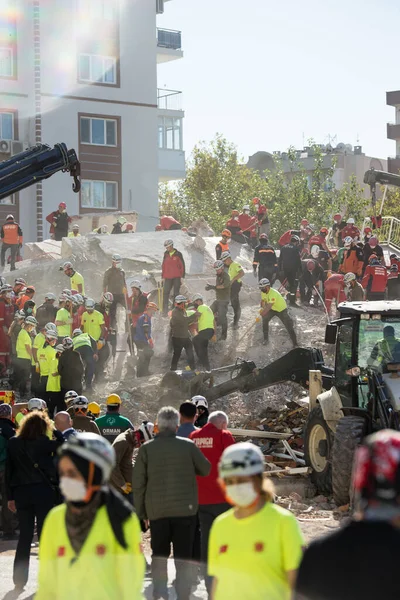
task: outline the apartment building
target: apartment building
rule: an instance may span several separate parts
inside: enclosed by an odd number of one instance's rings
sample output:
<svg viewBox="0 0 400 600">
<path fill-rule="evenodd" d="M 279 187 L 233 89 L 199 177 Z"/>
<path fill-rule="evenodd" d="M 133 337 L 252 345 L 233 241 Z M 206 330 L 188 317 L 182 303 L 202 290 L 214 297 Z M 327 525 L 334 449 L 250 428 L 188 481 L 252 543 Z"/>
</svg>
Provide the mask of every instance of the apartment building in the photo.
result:
<svg viewBox="0 0 400 600">
<path fill-rule="evenodd" d="M 400 91 L 391 91 L 386 93 L 386 104 L 395 108 L 395 123 L 387 123 L 387 138 L 395 141 L 395 155 L 388 158 L 388 171 L 392 173 L 399 174 L 400 172 Z"/>
<path fill-rule="evenodd" d="M 63 0 L 1 0 L 0 39 L 0 161 L 35 143 L 53 144 L 62 141 L 78 152 L 82 169 L 82 190 L 78 195 L 72 192 L 70 178 L 64 174 L 58 174 L 47 180 L 4 200 L 0 207 L 0 222 L 10 211 L 20 221 L 26 241 L 47 238 L 49 227 L 44 218 L 62 201 L 66 201 L 69 214 L 110 213 L 122 210 L 138 212 L 138 230 L 153 230 L 158 220 L 158 181 L 184 177 L 184 155 L 182 141 L 183 110 L 180 92 L 157 89 L 157 65 L 183 57 L 180 31 L 156 29 L 156 15 L 164 10 L 164 0 L 74 0 L 67 3 Z"/>
</svg>

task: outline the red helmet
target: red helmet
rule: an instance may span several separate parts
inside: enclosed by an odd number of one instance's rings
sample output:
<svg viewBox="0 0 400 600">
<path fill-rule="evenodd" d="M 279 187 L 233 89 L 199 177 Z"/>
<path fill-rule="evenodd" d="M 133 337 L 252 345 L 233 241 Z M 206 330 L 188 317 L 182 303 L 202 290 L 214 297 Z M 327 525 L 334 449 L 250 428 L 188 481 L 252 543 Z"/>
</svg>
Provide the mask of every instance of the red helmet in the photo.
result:
<svg viewBox="0 0 400 600">
<path fill-rule="evenodd" d="M 305 226 L 309 225 L 309 221 L 307 219 L 303 218 L 301 221 L 301 225 Z"/>
<path fill-rule="evenodd" d="M 260 204 L 260 199 L 257 197 L 256 197 L 252 199 L 252 203 L 253 205 Z"/>
<path fill-rule="evenodd" d="M 315 262 L 312 260 L 308 260 L 306 264 L 308 271 L 312 272 L 315 268 Z"/>
<path fill-rule="evenodd" d="M 334 215 L 333 218 L 334 221 L 337 222 L 342 220 L 342 217 L 340 213 L 338 213 Z"/>
<path fill-rule="evenodd" d="M 372 234 L 372 229 L 369 227 L 365 227 L 364 230 L 364 234 Z"/>
<path fill-rule="evenodd" d="M 125 231 L 133 231 L 134 228 L 132 223 L 127 223 L 125 226 Z"/>
<path fill-rule="evenodd" d="M 323 234 L 328 234 L 328 228 L 324 227 L 323 226 L 320 230 L 320 233 Z"/>
<path fill-rule="evenodd" d="M 59 208 L 66 209 L 67 206 L 65 202 L 60 202 L 59 204 Z"/>
<path fill-rule="evenodd" d="M 155 231 L 161 231 L 162 229 L 162 228 L 160 224 L 158 224 L 157 226 L 156 224 Z"/>
</svg>

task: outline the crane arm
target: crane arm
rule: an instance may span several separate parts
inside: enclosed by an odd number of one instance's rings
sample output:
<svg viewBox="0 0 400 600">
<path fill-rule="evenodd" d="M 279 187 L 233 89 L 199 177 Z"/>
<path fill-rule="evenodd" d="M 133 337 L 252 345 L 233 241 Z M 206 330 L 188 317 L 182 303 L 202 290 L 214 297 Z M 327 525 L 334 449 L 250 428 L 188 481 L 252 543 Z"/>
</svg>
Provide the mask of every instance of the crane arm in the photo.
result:
<svg viewBox="0 0 400 600">
<path fill-rule="evenodd" d="M 20 153 L 7 160 L 0 163 L 0 199 L 4 198 L 10 195 L 35 184 L 50 177 L 54 174 L 60 171 L 70 173 L 74 180 L 72 186 L 73 191 L 76 193 L 80 191 L 80 164 L 74 149 L 68 150 L 64 143 L 58 143 L 52 148 L 45 144 L 39 144 Z"/>
</svg>

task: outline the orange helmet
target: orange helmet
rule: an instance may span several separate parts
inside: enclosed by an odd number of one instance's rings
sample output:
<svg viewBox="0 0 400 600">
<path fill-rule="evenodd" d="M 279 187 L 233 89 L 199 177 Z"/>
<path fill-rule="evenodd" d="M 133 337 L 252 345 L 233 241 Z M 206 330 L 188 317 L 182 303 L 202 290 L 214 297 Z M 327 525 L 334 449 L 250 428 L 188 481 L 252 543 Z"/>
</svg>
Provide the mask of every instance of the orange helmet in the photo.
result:
<svg viewBox="0 0 400 600">
<path fill-rule="evenodd" d="M 257 197 L 256 197 L 252 199 L 252 203 L 253 205 L 260 204 L 260 199 Z"/>
<path fill-rule="evenodd" d="M 240 212 L 239 214 L 239 211 L 234 209 L 231 214 L 233 216 L 239 216 Z"/>
<path fill-rule="evenodd" d="M 328 234 L 328 228 L 324 227 L 323 226 L 320 230 L 321 235 L 323 233 Z"/>
<path fill-rule="evenodd" d="M 231 237 L 231 233 L 228 229 L 224 229 L 221 233 L 221 236 L 224 237 L 229 237 L 229 238 Z"/>
<path fill-rule="evenodd" d="M 146 308 L 147 309 L 149 309 L 157 311 L 159 310 L 157 304 L 153 302 L 148 302 Z"/>
</svg>

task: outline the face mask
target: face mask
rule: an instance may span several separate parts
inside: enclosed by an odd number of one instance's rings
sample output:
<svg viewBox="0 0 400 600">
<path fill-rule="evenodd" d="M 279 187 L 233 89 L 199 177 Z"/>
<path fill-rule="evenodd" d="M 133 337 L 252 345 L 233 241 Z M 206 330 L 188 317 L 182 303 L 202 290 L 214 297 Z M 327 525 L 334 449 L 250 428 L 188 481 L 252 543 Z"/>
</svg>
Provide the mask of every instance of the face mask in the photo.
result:
<svg viewBox="0 0 400 600">
<path fill-rule="evenodd" d="M 247 507 L 254 503 L 258 499 L 258 494 L 254 488 L 252 482 L 248 482 L 244 483 L 231 485 L 226 485 L 226 494 L 229 500 L 234 504 L 240 507 Z"/>
<path fill-rule="evenodd" d="M 60 489 L 62 494 L 67 501 L 76 502 L 83 501 L 87 494 L 87 490 L 84 482 L 83 481 L 67 477 L 60 477 Z"/>
</svg>

